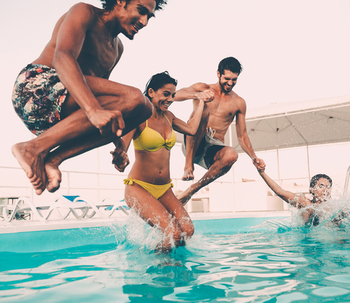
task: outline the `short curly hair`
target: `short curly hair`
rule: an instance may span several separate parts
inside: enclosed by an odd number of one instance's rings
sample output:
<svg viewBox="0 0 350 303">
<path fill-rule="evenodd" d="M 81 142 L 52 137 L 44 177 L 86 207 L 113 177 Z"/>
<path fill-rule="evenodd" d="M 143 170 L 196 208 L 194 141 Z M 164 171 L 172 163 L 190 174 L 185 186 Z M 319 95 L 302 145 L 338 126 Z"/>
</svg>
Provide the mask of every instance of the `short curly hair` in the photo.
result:
<svg viewBox="0 0 350 303">
<path fill-rule="evenodd" d="M 117 0 L 101 0 L 103 8 L 109 11 L 113 10 L 113 9 L 116 4 Z M 163 6 L 167 4 L 167 0 L 155 0 L 156 4 L 155 11 L 160 10 L 164 7 Z M 126 1 L 126 5 L 132 1 L 133 0 L 124 0 Z"/>
</svg>

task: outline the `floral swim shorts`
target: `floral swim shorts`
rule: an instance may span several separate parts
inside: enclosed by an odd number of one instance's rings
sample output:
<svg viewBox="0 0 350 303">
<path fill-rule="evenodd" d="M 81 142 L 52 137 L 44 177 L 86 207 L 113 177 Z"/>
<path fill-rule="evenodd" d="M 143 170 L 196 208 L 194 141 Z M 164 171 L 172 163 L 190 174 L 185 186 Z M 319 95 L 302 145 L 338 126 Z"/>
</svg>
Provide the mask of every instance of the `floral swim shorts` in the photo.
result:
<svg viewBox="0 0 350 303">
<path fill-rule="evenodd" d="M 55 70 L 47 66 L 38 64 L 29 64 L 20 72 L 17 78 L 13 89 L 12 98 L 13 105 L 16 112 L 30 131 L 36 135 L 40 134 L 61 120 L 60 117 L 61 107 L 67 96 L 68 91 L 60 81 Z"/>
</svg>

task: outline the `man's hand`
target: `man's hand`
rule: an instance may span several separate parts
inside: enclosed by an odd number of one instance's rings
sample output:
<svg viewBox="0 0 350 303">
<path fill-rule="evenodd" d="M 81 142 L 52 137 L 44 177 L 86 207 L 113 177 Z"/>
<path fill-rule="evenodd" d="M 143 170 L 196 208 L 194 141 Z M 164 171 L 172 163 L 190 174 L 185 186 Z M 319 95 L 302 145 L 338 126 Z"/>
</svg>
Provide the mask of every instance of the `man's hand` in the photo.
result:
<svg viewBox="0 0 350 303">
<path fill-rule="evenodd" d="M 113 134 L 117 135 L 119 138 L 122 134 L 122 132 L 125 127 L 125 124 L 121 112 L 117 110 L 107 110 L 101 109 L 97 110 L 96 110 L 88 117 L 90 121 L 95 127 L 99 129 L 100 133 L 104 136 L 108 135 Z"/>
<path fill-rule="evenodd" d="M 252 160 L 254 165 L 260 173 L 265 171 L 266 164 L 265 163 L 262 159 L 257 158 L 253 158 L 253 160 Z"/>
<path fill-rule="evenodd" d="M 112 156 L 112 163 L 116 169 L 120 172 L 124 172 L 125 168 L 129 165 L 130 162 L 127 154 L 124 142 L 122 139 L 120 139 L 114 142 L 115 146 L 115 150 L 110 152 Z"/>
<path fill-rule="evenodd" d="M 215 95 L 213 91 L 209 89 L 207 90 L 206 90 L 197 94 L 197 99 L 202 100 L 206 103 L 209 102 L 213 101 L 215 97 Z"/>
</svg>

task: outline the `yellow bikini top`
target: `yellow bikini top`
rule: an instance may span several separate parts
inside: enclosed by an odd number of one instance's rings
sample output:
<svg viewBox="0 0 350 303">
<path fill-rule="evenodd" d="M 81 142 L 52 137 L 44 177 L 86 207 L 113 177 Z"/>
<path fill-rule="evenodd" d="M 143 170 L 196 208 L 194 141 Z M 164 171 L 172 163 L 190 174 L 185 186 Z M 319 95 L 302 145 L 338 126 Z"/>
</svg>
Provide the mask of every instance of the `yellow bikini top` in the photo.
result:
<svg viewBox="0 0 350 303">
<path fill-rule="evenodd" d="M 139 150 L 144 150 L 152 152 L 157 151 L 161 148 L 163 147 L 169 150 L 175 145 L 176 141 L 176 135 L 174 130 L 172 128 L 172 133 L 170 137 L 170 139 L 164 139 L 159 132 L 156 131 L 149 127 L 148 126 L 148 119 L 146 122 L 146 126 L 139 136 L 135 139 L 134 140 L 133 139 L 134 149 Z M 171 126 L 170 122 L 167 117 L 163 114 L 169 123 Z"/>
</svg>

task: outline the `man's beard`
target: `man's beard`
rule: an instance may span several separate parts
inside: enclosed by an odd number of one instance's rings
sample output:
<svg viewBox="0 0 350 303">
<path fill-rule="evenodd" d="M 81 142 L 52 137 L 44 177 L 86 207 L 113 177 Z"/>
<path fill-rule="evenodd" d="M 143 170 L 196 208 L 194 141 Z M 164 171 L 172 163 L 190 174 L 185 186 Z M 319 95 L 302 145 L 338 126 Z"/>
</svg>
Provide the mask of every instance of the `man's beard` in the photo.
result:
<svg viewBox="0 0 350 303">
<path fill-rule="evenodd" d="M 224 85 L 220 82 L 219 83 L 223 91 L 229 93 L 227 92 L 231 92 L 233 88 L 235 85 L 234 83 L 232 86 L 232 88 L 231 86 L 229 90 L 226 90 Z"/>
</svg>

